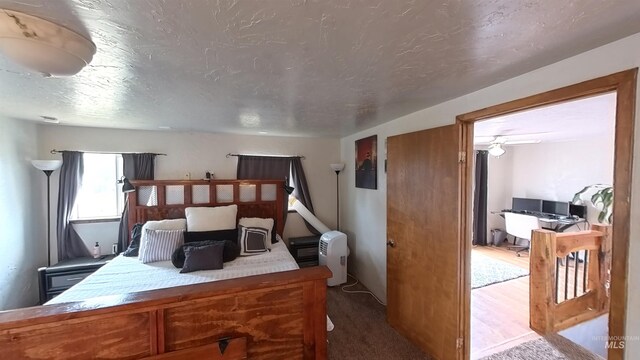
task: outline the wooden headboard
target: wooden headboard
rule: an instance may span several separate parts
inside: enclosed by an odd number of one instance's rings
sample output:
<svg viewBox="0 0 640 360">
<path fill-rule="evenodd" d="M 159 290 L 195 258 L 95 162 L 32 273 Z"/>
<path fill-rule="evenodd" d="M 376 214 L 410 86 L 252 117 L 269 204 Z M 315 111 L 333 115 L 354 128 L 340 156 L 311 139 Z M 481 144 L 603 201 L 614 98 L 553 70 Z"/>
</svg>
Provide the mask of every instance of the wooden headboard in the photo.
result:
<svg viewBox="0 0 640 360">
<path fill-rule="evenodd" d="M 238 219 L 242 217 L 274 218 L 276 231 L 282 236 L 284 228 L 284 210 L 285 203 L 284 180 L 134 180 L 130 181 L 136 190 L 127 194 L 128 210 L 129 235 L 134 224 L 154 220 L 185 218 L 185 207 L 207 207 L 224 206 L 234 204 L 238 206 Z"/>
</svg>

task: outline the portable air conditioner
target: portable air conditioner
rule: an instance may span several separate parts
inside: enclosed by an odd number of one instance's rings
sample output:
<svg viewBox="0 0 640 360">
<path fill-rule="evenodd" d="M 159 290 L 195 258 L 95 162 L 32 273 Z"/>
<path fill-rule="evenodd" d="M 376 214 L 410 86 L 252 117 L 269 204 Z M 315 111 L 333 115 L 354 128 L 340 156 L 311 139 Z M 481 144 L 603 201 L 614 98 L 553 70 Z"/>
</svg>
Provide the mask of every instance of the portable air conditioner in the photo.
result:
<svg viewBox="0 0 640 360">
<path fill-rule="evenodd" d="M 327 280 L 328 286 L 336 286 L 345 283 L 347 280 L 347 261 L 348 251 L 346 234 L 338 231 L 330 231 L 323 234 L 320 239 L 319 246 L 319 264 L 327 266 L 331 271 L 333 276 Z"/>
</svg>

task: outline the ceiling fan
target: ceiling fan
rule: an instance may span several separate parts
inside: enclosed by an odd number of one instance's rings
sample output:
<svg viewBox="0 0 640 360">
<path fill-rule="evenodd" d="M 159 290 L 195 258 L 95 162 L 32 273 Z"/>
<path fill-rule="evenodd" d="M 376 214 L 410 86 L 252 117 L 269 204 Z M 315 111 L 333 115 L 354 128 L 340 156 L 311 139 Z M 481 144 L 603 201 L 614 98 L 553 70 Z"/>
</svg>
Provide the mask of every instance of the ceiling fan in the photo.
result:
<svg viewBox="0 0 640 360">
<path fill-rule="evenodd" d="M 474 138 L 474 145 L 490 145 L 494 144 L 507 145 L 512 145 L 535 144 L 542 142 L 540 139 L 513 139 L 509 136 L 496 135 L 498 136 L 479 136 Z M 518 137 L 529 136 L 529 134 L 525 135 L 518 135 Z"/>
<path fill-rule="evenodd" d="M 542 141 L 538 139 L 531 139 L 511 140 L 506 136 L 481 136 L 474 138 L 474 145 L 488 145 L 488 150 L 490 155 L 497 157 L 501 156 L 506 152 L 503 146 L 506 145 L 517 145 L 532 144 L 536 144 Z"/>
</svg>

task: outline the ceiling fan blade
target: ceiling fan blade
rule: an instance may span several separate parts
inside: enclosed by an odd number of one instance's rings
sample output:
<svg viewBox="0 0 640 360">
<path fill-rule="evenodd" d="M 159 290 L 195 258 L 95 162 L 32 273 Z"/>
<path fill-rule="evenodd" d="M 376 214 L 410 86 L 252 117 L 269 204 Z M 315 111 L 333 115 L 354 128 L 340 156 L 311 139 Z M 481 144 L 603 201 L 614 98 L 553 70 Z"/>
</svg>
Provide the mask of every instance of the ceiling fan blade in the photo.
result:
<svg viewBox="0 0 640 360">
<path fill-rule="evenodd" d="M 503 144 L 506 145 L 519 145 L 532 144 L 536 144 L 541 143 L 541 140 L 533 139 L 531 140 L 519 140 L 507 141 Z"/>
</svg>

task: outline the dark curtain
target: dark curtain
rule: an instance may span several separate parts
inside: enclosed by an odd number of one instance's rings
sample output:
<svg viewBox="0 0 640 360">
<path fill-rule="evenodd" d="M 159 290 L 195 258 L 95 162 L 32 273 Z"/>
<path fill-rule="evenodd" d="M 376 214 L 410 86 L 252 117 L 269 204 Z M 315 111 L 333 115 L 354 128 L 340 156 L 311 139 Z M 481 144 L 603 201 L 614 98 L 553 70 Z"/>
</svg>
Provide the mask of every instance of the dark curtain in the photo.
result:
<svg viewBox="0 0 640 360">
<path fill-rule="evenodd" d="M 130 180 L 153 180 L 154 176 L 155 160 L 156 154 L 146 153 L 140 153 L 138 154 L 123 154 L 123 175 Z"/>
<path fill-rule="evenodd" d="M 252 156 L 240 155 L 238 157 L 237 172 L 237 179 L 276 180 L 284 179 L 289 177 L 291 169 L 291 157 Z M 284 196 L 284 211 L 283 218 L 286 224 L 286 220 L 288 212 L 288 197 Z"/>
<path fill-rule="evenodd" d="M 311 213 L 315 214 L 314 211 L 310 193 L 307 183 L 306 178 L 302 164 L 301 158 L 295 157 L 291 159 L 291 180 L 294 190 L 292 195 L 306 207 Z M 316 235 L 320 235 L 320 232 L 305 220 L 305 224 L 309 231 Z"/>
<path fill-rule="evenodd" d="M 488 151 L 480 150 L 476 151 L 475 168 L 475 182 L 474 193 L 473 216 L 473 245 L 478 245 L 487 246 L 487 214 L 488 162 Z"/>
<path fill-rule="evenodd" d="M 154 176 L 155 160 L 156 154 L 144 153 L 138 154 L 122 154 L 123 160 L 123 175 L 129 180 L 153 180 Z M 125 197 L 125 203 L 119 226 L 118 248 L 118 252 L 123 252 L 128 246 L 129 239 L 128 208 L 128 203 Z M 124 195 L 136 196 L 135 192 Z"/>
<path fill-rule="evenodd" d="M 253 156 L 238 155 L 237 175 L 237 179 L 276 180 L 281 180 L 289 177 L 291 165 L 291 157 L 285 157 Z"/>
<path fill-rule="evenodd" d="M 62 153 L 63 164 L 60 171 L 59 182 L 57 214 L 57 237 L 58 261 L 80 257 L 89 257 L 92 255 L 81 239 L 75 231 L 69 221 L 73 210 L 77 195 L 81 186 L 84 169 L 83 153 L 79 152 L 66 151 Z"/>
</svg>

